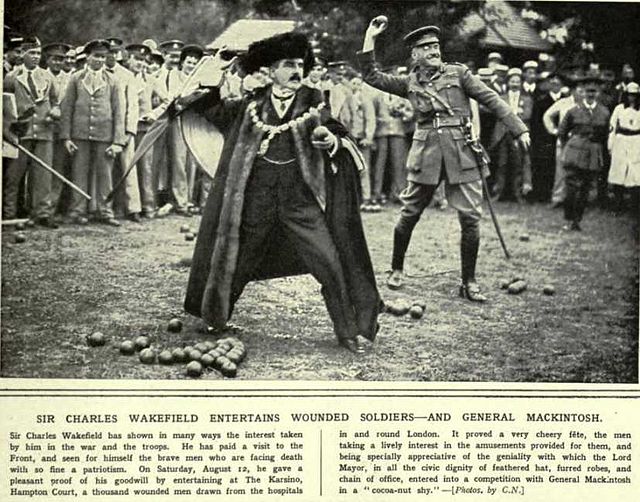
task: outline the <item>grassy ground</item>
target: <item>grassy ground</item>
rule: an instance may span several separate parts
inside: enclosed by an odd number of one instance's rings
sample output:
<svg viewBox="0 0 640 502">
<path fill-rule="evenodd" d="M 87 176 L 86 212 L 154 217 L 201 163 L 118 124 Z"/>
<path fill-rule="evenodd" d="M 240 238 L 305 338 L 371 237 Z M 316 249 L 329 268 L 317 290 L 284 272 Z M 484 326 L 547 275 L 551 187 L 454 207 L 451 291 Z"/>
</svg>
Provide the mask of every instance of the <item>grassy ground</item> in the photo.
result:
<svg viewBox="0 0 640 502">
<path fill-rule="evenodd" d="M 459 258 L 459 231 L 455 212 L 428 209 L 416 229 L 407 258 L 408 285 L 399 292 L 391 292 L 384 287 L 391 250 L 395 208 L 364 216 L 367 236 L 383 299 L 422 299 L 427 305 L 425 316 L 420 320 L 381 314 L 381 330 L 370 353 L 359 359 L 337 345 L 317 284 L 309 275 L 250 284 L 235 310 L 230 332 L 245 342 L 249 355 L 239 368 L 238 378 L 247 379 L 581 382 L 637 382 L 638 355 L 638 246 L 630 219 L 595 210 L 586 214 L 583 233 L 563 233 L 561 213 L 540 205 L 522 206 L 500 203 L 497 212 L 514 259 L 506 263 L 488 217 L 483 220 L 478 276 L 491 300 L 485 305 L 473 305 L 457 297 Z M 2 377 L 185 379 L 184 366 L 141 365 L 136 356 L 121 356 L 116 348 L 120 341 L 149 333 L 155 348 L 173 348 L 213 338 L 203 332 L 200 321 L 181 313 L 188 270 L 180 260 L 189 257 L 194 243 L 186 242 L 178 230 L 186 221 L 194 227 L 198 221 L 172 217 L 139 225 L 127 223 L 118 229 L 96 226 L 27 231 L 27 243 L 16 244 L 10 229 L 2 234 Z M 522 275 L 528 282 L 528 290 L 520 295 L 509 295 L 498 287 L 500 279 Z M 83 337 L 93 331 L 103 331 L 109 339 L 105 347 L 89 348 Z M 185 327 L 179 335 L 166 330 L 167 321 L 176 315 L 184 319 Z M 541 289 L 546 283 L 555 286 L 555 296 L 544 296 Z M 214 370 L 202 378 L 223 378 Z M 519 239 L 525 233 L 531 237 L 528 243 Z"/>
</svg>

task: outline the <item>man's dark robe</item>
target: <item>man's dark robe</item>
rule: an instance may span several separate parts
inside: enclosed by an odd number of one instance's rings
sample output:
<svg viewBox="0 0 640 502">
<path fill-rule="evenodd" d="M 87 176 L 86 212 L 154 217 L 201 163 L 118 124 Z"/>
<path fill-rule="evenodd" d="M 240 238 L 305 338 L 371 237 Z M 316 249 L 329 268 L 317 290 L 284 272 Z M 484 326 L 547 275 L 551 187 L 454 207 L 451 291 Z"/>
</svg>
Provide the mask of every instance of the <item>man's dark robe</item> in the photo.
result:
<svg viewBox="0 0 640 502">
<path fill-rule="evenodd" d="M 219 127 L 225 136 L 225 144 L 201 222 L 193 258 L 185 302 L 186 311 L 201 318 L 213 327 L 223 327 L 230 317 L 234 306 L 232 287 L 239 251 L 245 189 L 264 133 L 254 126 L 247 108 L 252 101 L 256 101 L 258 117 L 263 117 L 269 91 L 267 87 L 253 97 L 235 101 L 221 101 L 217 90 L 194 104 L 194 108 Z M 346 148 L 340 148 L 331 160 L 326 153 L 314 148 L 311 143 L 311 132 L 319 125 L 324 125 L 340 138 L 346 138 L 347 132 L 343 126 L 331 118 L 328 109 L 322 110 L 291 129 L 298 164 L 303 178 L 325 214 L 327 226 L 337 248 L 360 335 L 373 340 L 378 329 L 377 318 L 381 303 L 359 213 L 359 175 L 353 157 Z M 307 273 L 307 269 L 291 245 L 282 237 L 275 235 L 265 244 L 270 246 L 261 264 L 256 267 L 253 280 L 258 280 Z M 320 91 L 304 86 L 298 91 L 293 104 L 292 120 L 296 119 L 323 101 Z"/>
</svg>

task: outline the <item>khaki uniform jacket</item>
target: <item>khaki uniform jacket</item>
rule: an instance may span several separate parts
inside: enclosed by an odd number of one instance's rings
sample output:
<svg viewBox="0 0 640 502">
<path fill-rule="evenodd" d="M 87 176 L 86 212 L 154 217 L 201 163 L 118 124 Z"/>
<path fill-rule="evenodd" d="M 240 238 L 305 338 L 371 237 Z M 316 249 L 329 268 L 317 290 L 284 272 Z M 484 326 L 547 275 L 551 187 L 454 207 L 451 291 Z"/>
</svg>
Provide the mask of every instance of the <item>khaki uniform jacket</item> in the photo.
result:
<svg viewBox="0 0 640 502">
<path fill-rule="evenodd" d="M 116 62 L 116 64 L 113 69 L 113 75 L 119 83 L 124 89 L 125 99 L 126 103 L 125 110 L 125 132 L 134 136 L 137 132 L 139 117 L 139 99 L 138 95 L 139 87 L 138 83 L 135 81 L 133 73 Z"/>
<path fill-rule="evenodd" d="M 600 171 L 603 167 L 603 146 L 607 138 L 609 125 L 610 111 L 603 105 L 598 102 L 591 113 L 582 102 L 570 109 L 564 117 L 559 127 L 558 136 L 565 145 L 564 164 L 566 168 L 575 168 L 594 171 Z"/>
<path fill-rule="evenodd" d="M 59 114 L 59 95 L 54 81 L 50 73 L 42 68 L 36 67 L 33 71 L 33 79 L 37 95 L 32 95 L 28 83 L 28 73 L 24 67 L 20 67 L 17 71 L 9 73 L 4 82 L 4 91 L 14 94 L 16 102 L 18 118 L 32 108 L 36 111 L 28 120 L 28 128 L 26 134 L 21 138 L 25 139 L 53 141 L 54 122 L 51 117 L 51 113 Z"/>
<path fill-rule="evenodd" d="M 61 139 L 74 139 L 95 141 L 118 144 L 122 146 L 126 145 L 125 126 L 125 109 L 126 103 L 124 89 L 111 74 L 101 70 L 100 72 L 101 84 L 90 93 L 86 78 L 89 72 L 86 68 L 71 75 L 62 107 L 61 131 L 60 135 Z"/>
<path fill-rule="evenodd" d="M 413 105 L 416 124 L 412 145 L 407 160 L 408 180 L 416 183 L 433 185 L 439 182 L 443 164 L 449 183 L 458 184 L 479 180 L 480 176 L 475 155 L 466 142 L 463 127 L 434 127 L 434 120 L 446 120 L 450 123 L 469 120 L 471 116 L 469 98 L 471 97 L 492 111 L 516 137 L 527 131 L 527 127 L 511 110 L 495 91 L 489 88 L 464 65 L 458 64 L 443 63 L 440 69 L 429 78 L 413 69 L 408 76 L 392 76 L 379 71 L 375 62 L 373 51 L 366 53 L 359 53 L 359 60 L 362 67 L 365 81 L 370 85 L 384 91 L 409 99 Z M 447 102 L 453 114 L 451 115 L 441 101 Z M 428 97 L 436 94 L 438 99 Z"/>
</svg>

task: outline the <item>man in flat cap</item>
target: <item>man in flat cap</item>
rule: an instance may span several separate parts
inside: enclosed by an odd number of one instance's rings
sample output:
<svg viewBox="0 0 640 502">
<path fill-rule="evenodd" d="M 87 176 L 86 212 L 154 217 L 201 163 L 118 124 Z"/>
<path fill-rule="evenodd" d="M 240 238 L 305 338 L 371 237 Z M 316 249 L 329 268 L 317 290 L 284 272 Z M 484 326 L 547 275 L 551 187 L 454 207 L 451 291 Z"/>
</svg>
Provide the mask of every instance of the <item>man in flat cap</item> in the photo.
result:
<svg viewBox="0 0 640 502">
<path fill-rule="evenodd" d="M 23 66 L 17 68 L 10 73 L 3 82 L 4 91 L 14 94 L 17 107 L 17 117 L 25 117 L 24 121 L 28 126 L 20 138 L 20 143 L 26 148 L 48 164 L 52 165 L 53 155 L 54 123 L 60 119 L 60 99 L 54 79 L 50 73 L 38 66 L 41 58 L 41 42 L 35 37 L 26 37 L 22 43 L 23 55 Z M 52 175 L 21 153 L 18 158 L 9 164 L 4 182 L 4 201 L 3 215 L 6 220 L 17 217 L 20 187 L 28 171 L 28 188 L 30 196 L 29 215 L 36 223 L 49 228 L 57 228 L 58 224 L 53 220 L 54 206 L 51 197 L 51 182 Z"/>
<path fill-rule="evenodd" d="M 492 196 L 499 200 L 514 199 L 519 202 L 532 191 L 532 177 L 530 157 L 529 152 L 522 148 L 517 139 L 512 134 L 503 121 L 498 121 L 494 128 L 492 138 L 488 146 L 496 153 L 494 166 Z M 529 129 L 533 106 L 533 100 L 532 96 L 522 91 L 522 71 L 518 68 L 511 68 L 507 74 L 507 92 L 501 96 L 507 102 L 513 113 L 517 115 Z"/>
<path fill-rule="evenodd" d="M 440 181 L 444 180 L 448 203 L 457 210 L 462 233 L 461 244 L 462 279 L 460 295 L 472 301 L 486 301 L 475 278 L 476 262 L 480 239 L 479 222 L 482 212 L 482 177 L 489 172 L 480 173 L 476 157 L 464 139 L 471 118 L 470 97 L 490 109 L 521 142 L 524 148 L 528 148 L 530 141 L 526 126 L 506 103 L 463 65 L 444 63 L 441 58 L 439 39 L 440 30 L 434 26 L 423 27 L 407 35 L 404 40 L 411 52 L 412 64 L 409 76 L 394 76 L 378 71 L 374 54 L 375 40 L 386 29 L 387 19 L 381 16 L 372 20 L 365 35 L 362 52 L 359 56 L 366 82 L 378 89 L 408 98 L 413 104 L 416 127 L 407 161 L 408 185 L 401 195 L 402 207 L 400 217 L 395 227 L 392 268 L 387 284 L 392 289 L 401 288 L 404 278 L 404 258 L 413 230 L 425 207 L 429 204 Z"/>
<path fill-rule="evenodd" d="M 111 203 L 105 201 L 112 188 L 114 159 L 121 153 L 128 139 L 125 130 L 126 101 L 123 87 L 111 73 L 105 71 L 104 66 L 110 47 L 106 40 L 93 40 L 87 44 L 84 50 L 87 56 L 86 68 L 71 75 L 65 96 L 62 102 L 61 139 L 65 140 L 65 147 L 72 156 L 72 181 L 85 191 L 89 190 L 90 180 L 95 179 L 95 206 L 91 205 L 98 220 L 110 226 L 121 226 L 115 218 Z M 80 195 L 73 191 L 69 214 L 73 222 L 82 225 L 87 224 L 87 201 Z"/>
<path fill-rule="evenodd" d="M 249 281 L 310 272 L 322 286 L 321 291 L 339 343 L 354 353 L 364 353 L 363 337 L 373 341 L 376 333 L 380 301 L 360 219 L 358 193 L 359 178 L 356 160 L 361 158 L 345 127 L 331 117 L 321 92 L 301 84 L 312 64 L 311 48 L 305 35 L 298 33 L 286 33 L 252 43 L 242 62 L 243 70 L 250 75 L 266 65 L 273 83 L 241 99 L 221 101 L 219 87 L 215 87 L 193 106 L 225 134 L 225 144 L 199 230 L 184 307 L 188 312 L 205 320 L 210 326 L 223 327 L 230 317 L 234 306 Z M 210 81 L 224 79 L 222 71 L 209 76 Z"/>
</svg>

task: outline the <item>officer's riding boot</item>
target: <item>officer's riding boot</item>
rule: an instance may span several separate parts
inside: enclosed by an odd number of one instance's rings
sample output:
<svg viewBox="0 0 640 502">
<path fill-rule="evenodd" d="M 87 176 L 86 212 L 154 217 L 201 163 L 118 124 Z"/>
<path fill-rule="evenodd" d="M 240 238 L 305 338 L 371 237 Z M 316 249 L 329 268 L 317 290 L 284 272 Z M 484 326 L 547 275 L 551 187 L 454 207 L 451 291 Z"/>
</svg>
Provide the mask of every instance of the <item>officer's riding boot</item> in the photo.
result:
<svg viewBox="0 0 640 502">
<path fill-rule="evenodd" d="M 396 226 L 394 233 L 394 243 L 392 261 L 392 271 L 387 281 L 387 286 L 391 289 L 396 290 L 402 288 L 404 276 L 403 269 L 405 256 L 411 237 L 411 231 L 406 232 L 406 229 L 400 229 Z"/>
<path fill-rule="evenodd" d="M 461 256 L 462 284 L 460 287 L 460 296 L 474 302 L 483 302 L 488 299 L 484 296 L 475 280 L 475 270 L 480 241 L 479 220 L 475 218 L 459 213 L 459 218 L 461 226 Z"/>
</svg>

